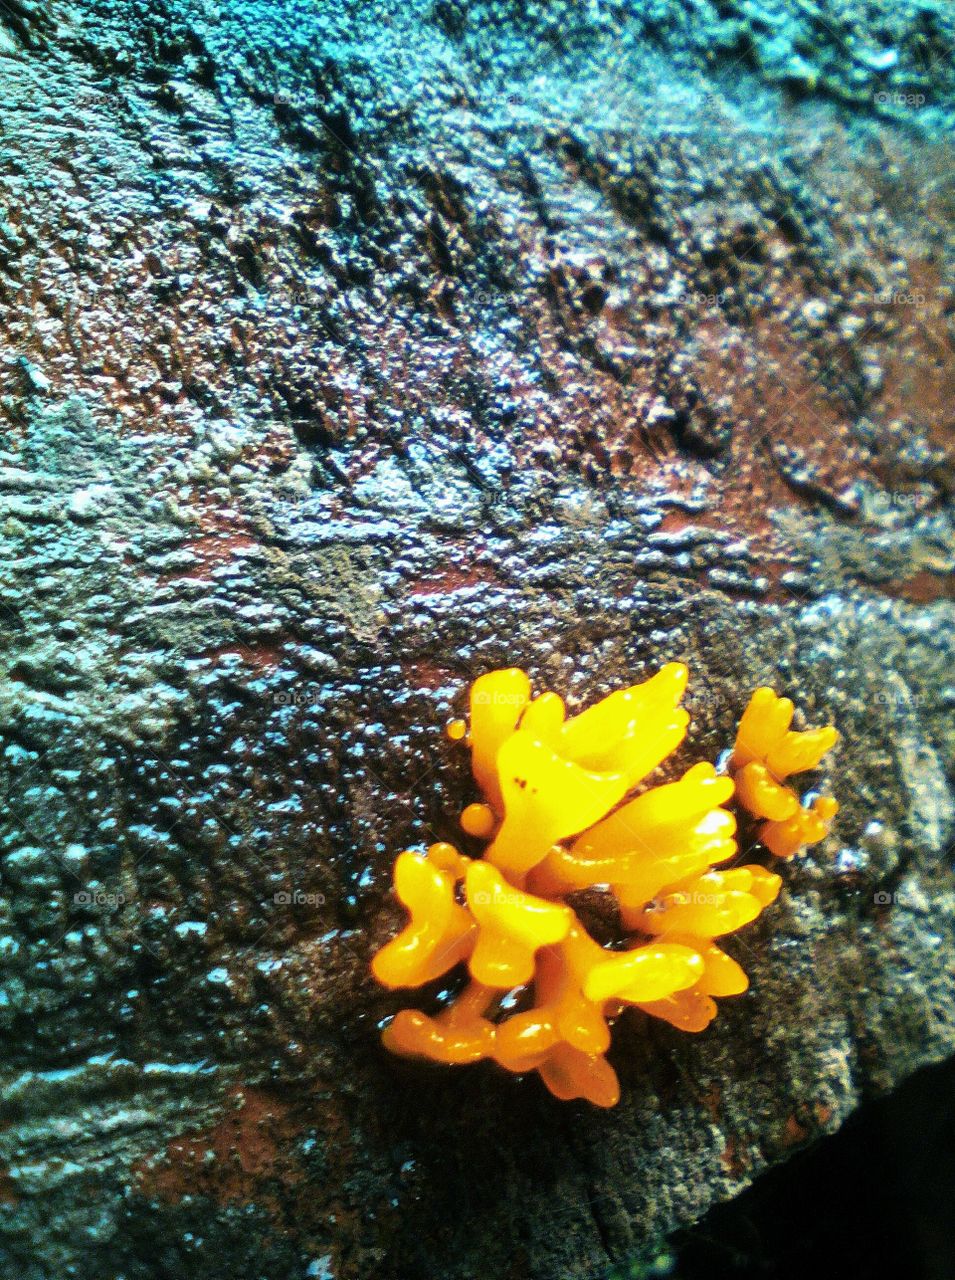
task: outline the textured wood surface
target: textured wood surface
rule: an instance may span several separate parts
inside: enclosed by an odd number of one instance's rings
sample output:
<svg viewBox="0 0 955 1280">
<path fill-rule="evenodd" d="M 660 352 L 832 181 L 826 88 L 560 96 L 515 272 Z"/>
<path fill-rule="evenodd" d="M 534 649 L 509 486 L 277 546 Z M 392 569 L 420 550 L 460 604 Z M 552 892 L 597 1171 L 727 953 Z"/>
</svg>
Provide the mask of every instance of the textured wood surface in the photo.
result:
<svg viewBox="0 0 955 1280">
<path fill-rule="evenodd" d="M 623 1266 L 913 1070 L 955 1047 L 951 754 L 952 145 L 952 16 L 946 4 L 559 3 L 206 4 L 8 4 L 0 8 L 0 727 L 2 731 L 0 1263 L 8 1276 L 300 1280 L 583 1280 Z M 676 658 L 690 662 L 693 729 L 673 768 L 722 752 L 751 687 L 769 682 L 844 735 L 825 780 L 844 803 L 833 837 L 787 869 L 784 897 L 739 943 L 753 985 L 699 1038 L 625 1017 L 611 1052 L 625 1095 L 611 1114 L 566 1104 L 490 1068 L 431 1071 L 383 1056 L 376 1027 L 401 1002 L 370 983 L 367 958 L 399 924 L 389 871 L 399 849 L 456 835 L 456 814 L 473 795 L 464 753 L 441 733 L 476 673 L 515 662 L 577 705 Z"/>
</svg>

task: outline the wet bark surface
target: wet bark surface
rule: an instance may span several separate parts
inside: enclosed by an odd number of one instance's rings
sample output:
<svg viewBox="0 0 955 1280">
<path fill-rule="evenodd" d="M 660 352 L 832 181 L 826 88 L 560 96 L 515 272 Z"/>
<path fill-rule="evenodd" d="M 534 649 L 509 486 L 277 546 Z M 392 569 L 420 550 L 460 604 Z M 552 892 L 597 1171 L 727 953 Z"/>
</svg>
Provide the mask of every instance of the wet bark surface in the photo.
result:
<svg viewBox="0 0 955 1280">
<path fill-rule="evenodd" d="M 374 1280 L 595 1277 L 624 1265 L 921 1065 L 953 1052 L 951 463 L 952 347 L 952 17 L 942 3 L 867 4 L 559 4 L 26 4 L 0 9 L 0 416 L 0 727 L 2 731 L 0 1256 L 9 1275 Z M 368 957 L 401 924 L 389 877 L 398 850 L 458 835 L 457 814 L 475 796 L 464 751 L 442 734 L 477 673 L 514 663 L 579 706 L 676 658 L 690 663 L 692 731 L 661 777 L 724 751 L 751 688 L 768 682 L 844 737 L 821 781 L 844 805 L 832 837 L 786 868 L 784 897 L 733 944 L 753 983 L 699 1038 L 629 1015 L 614 1030 L 622 1104 L 600 1114 L 486 1066 L 452 1072 L 393 1061 L 378 1046 L 378 1024 L 403 1002 L 370 982 Z"/>
</svg>

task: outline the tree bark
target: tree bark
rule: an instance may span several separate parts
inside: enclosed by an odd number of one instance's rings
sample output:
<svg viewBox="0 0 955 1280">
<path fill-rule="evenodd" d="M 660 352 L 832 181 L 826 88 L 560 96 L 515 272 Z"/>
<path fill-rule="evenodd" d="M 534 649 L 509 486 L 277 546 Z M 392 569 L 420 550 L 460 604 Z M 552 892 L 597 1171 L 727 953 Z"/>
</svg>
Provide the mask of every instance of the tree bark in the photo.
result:
<svg viewBox="0 0 955 1280">
<path fill-rule="evenodd" d="M 951 654 L 952 156 L 952 13 L 941 1 L 883 3 L 879 42 L 862 6 L 785 0 L 770 21 L 747 2 L 258 4 L 54 0 L 0 7 L 0 312 L 3 316 L 0 611 L 3 820 L 1 1246 L 9 1275 L 372 1280 L 581 1280 L 633 1259 L 912 1071 L 955 1047 Z M 784 896 L 735 947 L 753 982 L 699 1038 L 629 1015 L 614 1030 L 622 1104 L 600 1114 L 489 1067 L 435 1070 L 387 1058 L 377 1025 L 405 1001 L 374 987 L 367 961 L 401 921 L 389 874 L 399 850 L 458 835 L 457 814 L 474 795 L 464 751 L 442 733 L 480 671 L 518 664 L 577 707 L 676 658 L 690 663 L 693 729 L 665 776 L 726 749 L 750 690 L 767 682 L 843 737 L 823 780 L 843 804 L 832 836 L 786 867 Z"/>
</svg>

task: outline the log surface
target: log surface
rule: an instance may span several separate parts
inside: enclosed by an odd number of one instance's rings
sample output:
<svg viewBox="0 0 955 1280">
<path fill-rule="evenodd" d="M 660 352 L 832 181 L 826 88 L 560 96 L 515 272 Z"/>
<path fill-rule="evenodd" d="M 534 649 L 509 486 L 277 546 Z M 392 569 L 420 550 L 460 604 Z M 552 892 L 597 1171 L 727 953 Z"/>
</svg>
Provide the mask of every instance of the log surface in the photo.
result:
<svg viewBox="0 0 955 1280">
<path fill-rule="evenodd" d="M 696 0 L 330 3 L 9 0 L 0 9 L 0 746 L 1 1273 L 31 1279 L 590 1280 L 626 1263 L 916 1069 L 955 1050 L 951 749 L 953 295 L 952 13 L 943 0 L 846 4 Z M 370 982 L 368 957 L 401 924 L 389 877 L 398 850 L 449 837 L 473 791 L 464 751 L 441 732 L 481 670 L 516 663 L 577 707 L 676 658 L 690 663 L 691 735 L 662 776 L 724 751 L 751 688 L 768 682 L 843 739 L 820 780 L 844 805 L 831 838 L 786 867 L 783 898 L 733 944 L 753 983 L 700 1038 L 629 1016 L 614 1031 L 623 1102 L 602 1114 L 489 1068 L 434 1070 L 388 1059 L 377 1026 L 403 1002 Z"/>
</svg>

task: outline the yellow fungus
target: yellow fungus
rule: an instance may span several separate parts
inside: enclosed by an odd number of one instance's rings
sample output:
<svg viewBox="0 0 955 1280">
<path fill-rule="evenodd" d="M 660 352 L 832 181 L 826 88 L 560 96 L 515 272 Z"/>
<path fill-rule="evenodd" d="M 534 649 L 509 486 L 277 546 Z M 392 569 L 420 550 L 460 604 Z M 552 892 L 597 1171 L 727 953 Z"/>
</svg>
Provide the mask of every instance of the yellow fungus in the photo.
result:
<svg viewBox="0 0 955 1280">
<path fill-rule="evenodd" d="M 568 933 L 574 915 L 570 908 L 525 893 L 509 884 L 495 867 L 488 862 L 471 862 L 465 881 L 468 907 L 480 928 L 478 938 L 469 961 L 470 972 L 476 980 L 489 986 L 510 988 L 521 985 L 531 978 L 534 967 L 534 952 L 540 947 L 561 941 Z"/>
<path fill-rule="evenodd" d="M 522 716 L 520 723 L 520 729 L 536 740 L 556 749 L 560 740 L 561 729 L 563 725 L 565 713 L 563 700 L 556 693 L 544 692 L 528 704 Z"/>
<path fill-rule="evenodd" d="M 447 872 L 453 876 L 455 881 L 461 880 L 465 877 L 468 866 L 472 860 L 464 856 L 452 845 L 446 842 L 438 842 L 428 847 L 427 854 L 428 858 L 439 870 Z"/>
<path fill-rule="evenodd" d="M 749 983 L 747 976 L 740 965 L 710 940 L 690 935 L 668 934 L 668 942 L 688 947 L 700 957 L 704 966 L 702 975 L 693 986 L 704 995 L 724 997 L 743 993 L 748 989 Z"/>
<path fill-rule="evenodd" d="M 787 732 L 776 745 L 766 754 L 766 764 L 770 772 L 778 778 L 786 778 L 789 774 L 815 769 L 822 758 L 835 744 L 838 738 L 838 732 L 833 727 L 825 727 L 801 732 Z"/>
<path fill-rule="evenodd" d="M 611 890 L 617 899 L 623 924 L 629 930 L 638 930 L 643 927 L 641 921 L 648 904 L 657 902 L 667 886 L 682 882 L 691 877 L 709 871 L 713 863 L 733 856 L 737 850 L 735 842 L 728 842 L 728 850 L 716 858 L 712 849 L 700 854 L 677 855 L 669 862 L 666 875 L 661 867 L 656 868 L 652 877 L 648 875 L 642 879 L 632 877 L 625 883 L 611 884 Z"/>
<path fill-rule="evenodd" d="M 503 799 L 504 819 L 498 832 L 485 854 L 489 861 L 513 875 L 522 875 L 543 859 L 556 841 L 576 834 L 599 819 L 622 798 L 628 789 L 627 779 L 621 774 L 591 772 L 557 755 L 553 750 L 522 731 L 516 731 L 498 751 L 499 789 Z"/>
<path fill-rule="evenodd" d="M 652 1001 L 666 997 L 681 989 L 694 985 L 703 975 L 705 966 L 701 956 L 685 946 L 661 944 L 649 944 L 614 955 L 592 969 L 584 986 L 584 994 L 593 1001 L 605 1001 L 612 997 L 631 1003 Z"/>
<path fill-rule="evenodd" d="M 766 766 L 756 761 L 751 761 L 740 770 L 735 779 L 737 798 L 753 815 L 778 820 L 784 820 L 792 816 L 798 807 L 798 799 L 793 792 L 775 779 Z"/>
<path fill-rule="evenodd" d="M 687 685 L 688 669 L 684 664 L 673 663 L 666 666 L 644 683 L 612 694 L 566 723 L 561 732 L 561 754 L 587 768 L 609 772 L 619 771 L 631 757 L 639 760 L 648 747 L 650 755 L 663 748 L 649 744 L 648 740 L 660 737 L 661 732 L 674 722 L 682 723 L 684 731 L 688 720 L 686 712 L 676 710 Z M 632 785 L 646 773 L 639 773 L 630 779 Z M 670 751 L 664 751 L 655 762 L 660 762 Z"/>
<path fill-rule="evenodd" d="M 383 1043 L 393 1052 L 406 1056 L 418 1056 L 458 1065 L 478 1061 L 492 1054 L 496 1028 L 484 1015 L 497 996 L 497 992 L 473 981 L 457 998 L 455 1003 L 433 1018 L 414 1010 L 401 1010 L 383 1034 Z"/>
<path fill-rule="evenodd" d="M 493 1059 L 509 1071 L 520 1073 L 537 1068 L 554 1046 L 561 1041 L 562 1036 L 550 1009 L 544 1005 L 537 1005 L 533 1009 L 513 1015 L 497 1026 Z M 540 952 L 538 959 L 538 978 L 549 953 Z M 535 988 L 539 984 L 535 978 Z"/>
<path fill-rule="evenodd" d="M 717 1013 L 716 999 L 746 992 L 749 980 L 740 965 L 714 941 L 751 922 L 778 897 L 783 880 L 760 865 L 726 866 L 737 852 L 737 815 L 726 807 L 734 802 L 760 822 L 756 834 L 770 853 L 786 858 L 825 835 L 839 807 L 832 797 L 817 797 L 805 807 L 785 781 L 790 774 L 815 767 L 839 736 L 832 728 L 792 731 L 793 703 L 768 688 L 757 689 L 742 717 L 727 777 L 706 762 L 691 766 L 675 781 L 633 790 L 681 743 L 689 720 L 680 704 L 688 677 L 685 665 L 673 662 L 642 683 L 619 691 L 568 719 L 560 696 L 546 691 L 532 699 L 529 677 L 517 668 L 490 672 L 471 686 L 470 725 L 454 720 L 446 730 L 452 741 L 467 740 L 481 799 L 464 807 L 459 823 L 467 834 L 486 843 L 481 858 L 468 858 L 448 842 L 433 843 L 424 855 L 404 851 L 395 863 L 395 889 L 411 916 L 406 926 L 372 961 L 373 974 L 385 987 L 421 986 L 466 962 L 472 979 L 451 1002 L 434 1014 L 400 1010 L 382 1035 L 386 1048 L 397 1054 L 459 1065 L 490 1058 L 511 1072 L 537 1071 L 552 1095 L 609 1107 L 619 1099 L 618 1078 L 606 1059 L 613 1019 L 632 1006 L 685 1032 L 703 1032 Z M 618 909 L 623 950 L 597 944 L 565 898 L 582 890 L 612 896 Z"/>
<path fill-rule="evenodd" d="M 557 945 L 539 951 L 535 976 L 535 1005 L 533 1009 L 514 1016 L 501 1026 L 497 1047 L 498 1060 L 510 1067 L 523 1056 L 548 1050 L 552 1043 L 562 1039 L 582 1052 L 590 1054 L 604 1052 L 610 1044 L 610 1033 L 601 1002 L 585 996 L 584 988 L 590 971 L 607 959 L 607 952 L 590 938 L 575 916 L 566 938 Z"/>
<path fill-rule="evenodd" d="M 788 699 L 778 697 L 771 688 L 761 687 L 755 691 L 740 721 L 730 767 L 734 772 L 753 760 L 765 761 L 766 754 L 781 740 L 788 730 L 794 713 L 794 704 Z"/>
<path fill-rule="evenodd" d="M 754 817 L 769 819 L 759 829 L 759 839 L 776 857 L 792 857 L 803 846 L 819 842 L 825 837 L 838 810 L 838 803 L 830 797 L 818 797 L 809 808 L 802 806 L 795 792 L 782 783 L 792 774 L 815 768 L 838 740 L 838 733 L 832 726 L 792 732 L 793 703 L 788 699 L 779 698 L 772 689 L 763 686 L 754 693 L 741 719 L 730 765 L 734 775 L 738 800 Z"/>
<path fill-rule="evenodd" d="M 705 1030 L 717 1013 L 717 1006 L 712 997 L 694 988 L 691 988 L 657 1001 L 645 1003 L 638 1006 L 646 1013 L 671 1023 L 675 1027 L 686 1032 L 699 1032 Z"/>
<path fill-rule="evenodd" d="M 636 927 L 643 932 L 658 936 L 670 933 L 691 933 L 710 939 L 735 930 L 755 919 L 762 909 L 762 902 L 749 891 L 751 876 L 741 877 L 731 872 L 709 872 L 685 881 L 650 904 L 636 920 Z"/>
<path fill-rule="evenodd" d="M 395 886 L 398 897 L 411 913 L 411 920 L 404 930 L 377 953 L 372 962 L 373 973 L 380 983 L 388 987 L 417 986 L 443 974 L 467 957 L 476 940 L 477 926 L 471 914 L 455 901 L 453 877 L 439 869 L 433 862 L 407 850 L 398 856 L 395 867 Z"/>
<path fill-rule="evenodd" d="M 493 808 L 500 813 L 502 806 L 496 758 L 500 748 L 513 732 L 529 699 L 530 681 L 525 672 L 514 667 L 489 673 L 478 678 L 472 686 L 470 698 L 472 767 L 476 780 Z"/>
<path fill-rule="evenodd" d="M 750 875 L 749 893 L 757 898 L 763 908 L 769 905 L 777 898 L 782 886 L 782 877 L 758 865 L 738 868 L 742 871 L 748 871 Z"/>
<path fill-rule="evenodd" d="M 558 1098 L 564 1100 L 583 1098 L 597 1106 L 608 1108 L 616 1105 L 620 1096 L 619 1082 L 615 1072 L 602 1055 L 587 1055 L 569 1045 L 560 1041 L 550 1052 L 538 1068 L 546 1086 Z"/>
<path fill-rule="evenodd" d="M 613 815 L 584 832 L 569 848 L 554 846 L 532 875 L 529 882 L 536 892 L 559 893 L 599 884 L 611 884 L 620 901 L 645 903 L 658 889 L 684 876 L 732 856 L 736 851 L 734 836 L 736 825 L 734 816 L 719 807 L 733 795 L 733 780 L 717 777 L 712 765 L 702 764 L 691 768 L 680 781 L 654 788 L 617 810 Z"/>
<path fill-rule="evenodd" d="M 777 857 L 790 858 L 803 846 L 819 842 L 828 834 L 831 823 L 838 811 L 838 803 L 834 798 L 821 796 L 816 798 L 810 808 L 799 807 L 794 815 L 785 821 L 764 823 L 759 831 L 760 841 Z"/>
</svg>

